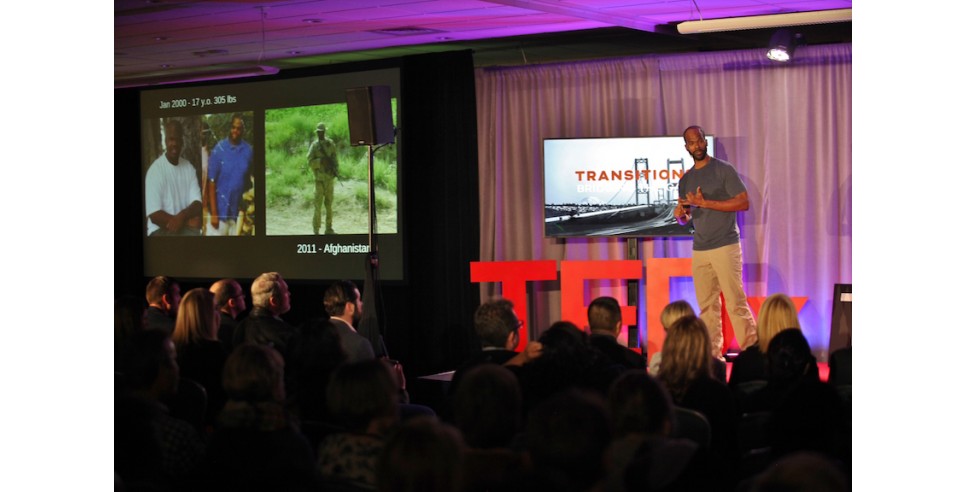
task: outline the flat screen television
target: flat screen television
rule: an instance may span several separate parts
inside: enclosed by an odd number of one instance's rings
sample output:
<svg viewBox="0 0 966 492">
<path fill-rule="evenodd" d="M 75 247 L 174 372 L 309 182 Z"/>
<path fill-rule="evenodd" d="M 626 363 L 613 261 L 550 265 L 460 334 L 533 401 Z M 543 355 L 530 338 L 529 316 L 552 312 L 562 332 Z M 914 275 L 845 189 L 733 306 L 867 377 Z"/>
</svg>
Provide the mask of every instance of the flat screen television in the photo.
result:
<svg viewBox="0 0 966 492">
<path fill-rule="evenodd" d="M 220 83 L 144 90 L 140 92 L 142 223 L 144 239 L 144 276 L 167 275 L 179 278 L 215 279 L 225 277 L 252 278 L 265 271 L 282 271 L 287 279 L 363 279 L 369 248 L 368 147 L 350 143 L 347 90 L 363 87 L 389 86 L 394 126 L 401 110 L 399 70 L 395 68 L 237 83 Z M 400 140 L 380 147 L 374 154 L 376 231 L 381 280 L 402 280 L 404 274 L 399 152 Z M 326 148 L 339 164 L 332 181 L 332 228 L 327 232 L 324 176 L 316 172 L 308 156 L 321 124 L 332 144 Z M 152 216 L 162 202 L 182 205 L 196 200 L 202 201 L 201 212 L 173 227 L 160 227 Z M 176 167 L 167 154 L 169 132 L 178 125 L 183 133 Z M 234 223 L 219 219 L 212 221 L 213 209 L 232 218 Z M 214 173 L 218 173 L 219 184 L 211 185 Z"/>
<path fill-rule="evenodd" d="M 692 233 L 690 227 L 677 224 L 672 212 L 677 203 L 679 178 L 694 164 L 686 149 L 683 138 L 679 136 L 664 136 L 608 138 L 548 138 L 543 140 L 544 227 L 545 237 L 623 236 L 628 237 L 688 236 Z M 708 153 L 714 156 L 714 137 L 708 134 Z"/>
</svg>

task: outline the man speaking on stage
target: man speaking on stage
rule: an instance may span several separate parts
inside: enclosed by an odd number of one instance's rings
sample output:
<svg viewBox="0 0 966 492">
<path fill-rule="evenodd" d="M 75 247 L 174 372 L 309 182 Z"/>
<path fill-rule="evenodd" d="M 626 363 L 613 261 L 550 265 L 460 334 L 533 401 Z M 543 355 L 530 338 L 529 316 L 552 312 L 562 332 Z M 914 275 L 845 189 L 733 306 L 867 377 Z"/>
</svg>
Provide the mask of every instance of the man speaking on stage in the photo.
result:
<svg viewBox="0 0 966 492">
<path fill-rule="evenodd" d="M 685 147 L 694 160 L 694 165 L 680 179 L 678 204 L 673 214 L 681 226 L 692 222 L 694 231 L 693 240 L 692 272 L 696 296 L 700 309 L 700 316 L 707 326 L 715 356 L 722 360 L 723 339 L 720 295 L 723 291 L 726 306 L 740 346 L 743 350 L 757 341 L 757 327 L 744 291 L 742 279 L 742 256 L 736 212 L 748 210 L 749 204 L 746 188 L 732 165 L 709 155 L 704 130 L 698 126 L 691 126 L 684 131 Z"/>
</svg>

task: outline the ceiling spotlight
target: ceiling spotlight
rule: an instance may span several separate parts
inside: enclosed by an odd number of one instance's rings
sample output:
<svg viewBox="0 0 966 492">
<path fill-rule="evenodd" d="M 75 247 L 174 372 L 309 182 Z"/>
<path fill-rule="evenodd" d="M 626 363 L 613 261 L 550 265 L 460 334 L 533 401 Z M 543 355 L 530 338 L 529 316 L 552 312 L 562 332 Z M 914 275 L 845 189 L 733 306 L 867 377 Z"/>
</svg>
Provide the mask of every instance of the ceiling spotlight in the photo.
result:
<svg viewBox="0 0 966 492">
<path fill-rule="evenodd" d="M 790 61 L 798 44 L 800 34 L 793 33 L 791 30 L 783 28 L 775 32 L 770 39 L 768 51 L 766 53 L 766 57 L 773 61 L 784 63 Z"/>
</svg>

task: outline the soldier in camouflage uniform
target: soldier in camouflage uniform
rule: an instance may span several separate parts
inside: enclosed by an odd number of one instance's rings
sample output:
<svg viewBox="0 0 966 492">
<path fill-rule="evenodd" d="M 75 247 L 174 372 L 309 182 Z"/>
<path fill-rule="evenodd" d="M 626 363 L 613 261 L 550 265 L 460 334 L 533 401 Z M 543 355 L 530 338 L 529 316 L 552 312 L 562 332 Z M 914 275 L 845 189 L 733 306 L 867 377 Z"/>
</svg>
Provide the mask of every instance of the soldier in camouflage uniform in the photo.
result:
<svg viewBox="0 0 966 492">
<path fill-rule="evenodd" d="M 326 216 L 325 227 L 325 234 L 334 234 L 332 227 L 333 216 L 332 211 L 334 184 L 335 178 L 338 173 L 338 163 L 335 143 L 330 139 L 325 137 L 326 126 L 322 123 L 318 123 L 317 130 L 318 140 L 312 142 L 307 158 L 309 166 L 315 176 L 316 189 L 314 205 L 313 230 L 315 234 L 319 234 L 321 223 L 321 208 L 324 203 Z"/>
</svg>

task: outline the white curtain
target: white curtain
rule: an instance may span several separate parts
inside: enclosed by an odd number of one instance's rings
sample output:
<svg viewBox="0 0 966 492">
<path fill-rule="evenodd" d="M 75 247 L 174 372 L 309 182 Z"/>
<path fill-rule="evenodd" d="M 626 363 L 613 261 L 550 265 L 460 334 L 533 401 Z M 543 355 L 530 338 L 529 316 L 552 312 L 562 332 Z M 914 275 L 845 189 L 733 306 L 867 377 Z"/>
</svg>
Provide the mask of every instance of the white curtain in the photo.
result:
<svg viewBox="0 0 966 492">
<path fill-rule="evenodd" d="M 751 209 L 739 214 L 747 295 L 763 297 L 778 292 L 809 299 L 799 317 L 815 353 L 823 360 L 827 352 L 834 283 L 851 283 L 851 44 L 800 47 L 792 65 L 778 66 L 764 58 L 762 50 L 732 51 L 663 56 L 651 56 L 535 66 L 478 69 L 476 73 L 480 177 L 481 261 L 626 259 L 626 239 L 556 239 L 543 237 L 541 144 L 543 138 L 678 135 L 689 125 L 698 124 L 717 139 L 716 156 L 734 164 L 748 189 Z M 539 282 L 534 285 L 530 309 L 538 332 L 560 317 L 559 283 Z M 641 257 L 690 257 L 691 240 L 660 238 L 641 241 Z M 625 299 L 625 281 L 592 282 L 584 294 L 587 299 L 603 294 Z M 693 294 L 685 283 L 670 297 L 693 300 Z M 496 285 L 484 283 L 481 293 L 483 299 L 501 293 Z"/>
</svg>

